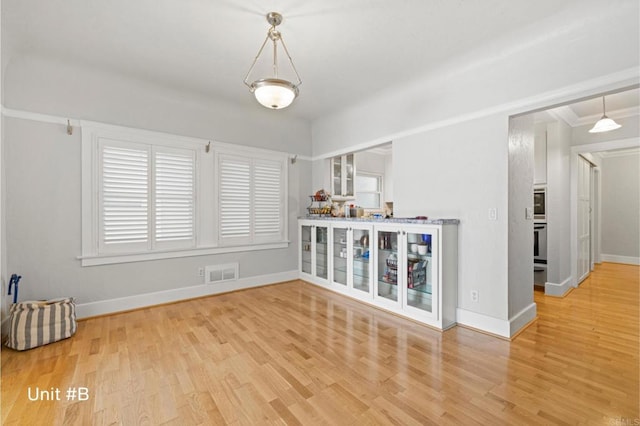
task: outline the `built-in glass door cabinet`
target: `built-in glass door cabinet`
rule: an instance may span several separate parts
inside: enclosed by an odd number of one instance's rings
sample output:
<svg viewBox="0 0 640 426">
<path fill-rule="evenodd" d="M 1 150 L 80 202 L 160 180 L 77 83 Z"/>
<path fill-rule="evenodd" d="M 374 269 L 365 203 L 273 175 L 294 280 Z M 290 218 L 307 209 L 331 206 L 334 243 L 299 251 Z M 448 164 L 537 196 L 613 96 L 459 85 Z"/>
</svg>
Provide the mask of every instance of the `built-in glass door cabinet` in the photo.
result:
<svg viewBox="0 0 640 426">
<path fill-rule="evenodd" d="M 374 299 L 384 307 L 396 310 L 400 308 L 400 300 L 398 289 L 398 268 L 401 261 L 399 257 L 399 240 L 401 240 L 401 232 L 397 227 L 389 226 L 376 226 L 375 237 L 376 256 L 374 256 L 375 262 L 375 278 Z"/>
<path fill-rule="evenodd" d="M 301 249 L 300 266 L 301 278 L 398 314 L 441 329 L 446 329 L 456 324 L 457 288 L 457 227 L 459 222 L 454 219 L 419 220 L 415 219 L 394 219 L 385 221 L 313 220 L 300 220 Z M 329 280 L 326 273 L 327 259 L 329 267 Z M 325 244 L 328 229 L 329 245 Z"/>
<path fill-rule="evenodd" d="M 443 281 L 441 257 L 443 246 L 440 241 L 443 226 L 415 225 L 410 224 L 402 225 L 375 225 L 376 239 L 376 248 L 374 301 L 381 306 L 400 314 L 437 327 L 441 329 L 445 329 L 455 324 L 455 310 L 457 299 L 457 227 L 450 225 L 447 229 L 447 246 L 449 257 L 445 268 L 447 281 Z M 444 302 L 441 292 L 447 292 Z"/>
<path fill-rule="evenodd" d="M 300 221 L 299 229 L 300 243 L 299 269 L 303 278 L 306 278 L 315 281 L 328 284 L 328 275 L 329 255 L 328 244 L 329 228 L 328 223 L 324 223 L 315 221 Z"/>
<path fill-rule="evenodd" d="M 403 277 L 402 283 L 403 295 L 403 308 L 408 315 L 417 319 L 422 317 L 433 319 L 438 319 L 439 297 L 439 286 L 434 284 L 438 270 L 438 251 L 431 250 L 432 246 L 438 247 L 438 230 L 433 228 L 423 228 L 419 229 L 407 228 L 401 231 L 404 247 L 404 253 L 402 273 Z"/>
<path fill-rule="evenodd" d="M 354 198 L 355 194 L 354 190 L 355 178 L 355 153 L 335 157 L 331 159 L 331 176 L 333 196 L 334 199 Z"/>
<path fill-rule="evenodd" d="M 334 223 L 331 228 L 332 268 L 331 280 L 333 287 L 340 291 L 344 291 L 358 298 L 371 299 L 372 279 L 372 266 L 371 259 L 373 255 L 372 250 L 372 226 L 352 223 Z"/>
</svg>

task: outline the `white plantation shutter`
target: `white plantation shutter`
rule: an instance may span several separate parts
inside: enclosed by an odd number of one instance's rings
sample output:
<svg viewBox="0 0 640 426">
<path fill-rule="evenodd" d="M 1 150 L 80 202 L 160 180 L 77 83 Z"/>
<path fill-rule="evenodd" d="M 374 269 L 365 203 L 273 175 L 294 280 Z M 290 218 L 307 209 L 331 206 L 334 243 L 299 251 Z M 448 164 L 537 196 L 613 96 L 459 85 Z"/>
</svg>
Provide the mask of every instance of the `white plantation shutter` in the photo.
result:
<svg viewBox="0 0 640 426">
<path fill-rule="evenodd" d="M 222 155 L 219 162 L 219 207 L 220 239 L 229 241 L 229 239 L 249 239 L 251 234 L 251 163 L 249 159 Z"/>
<path fill-rule="evenodd" d="M 219 197 L 219 233 L 221 245 L 258 244 L 273 242 L 282 242 L 285 237 L 284 227 L 285 217 L 285 188 L 284 181 L 286 160 L 281 158 L 277 159 L 220 154 L 218 165 Z"/>
<path fill-rule="evenodd" d="M 282 178 L 282 170 L 283 166 L 281 161 L 269 161 L 259 160 L 254 163 L 254 235 L 257 241 L 264 238 L 281 237 L 283 222 L 283 216 L 282 207 L 283 203 Z"/>
<path fill-rule="evenodd" d="M 146 147 L 135 147 L 131 143 L 131 147 L 111 146 L 103 146 L 101 153 L 101 166 L 100 229 L 100 246 L 104 251 L 123 250 L 123 246 L 132 247 L 147 247 L 149 236 L 148 224 L 149 220 L 149 180 L 148 176 L 149 166 L 149 153 Z"/>
<path fill-rule="evenodd" d="M 154 188 L 155 242 L 160 244 L 165 243 L 175 246 L 192 246 L 195 242 L 195 152 L 188 150 L 163 150 L 154 151 Z"/>
</svg>

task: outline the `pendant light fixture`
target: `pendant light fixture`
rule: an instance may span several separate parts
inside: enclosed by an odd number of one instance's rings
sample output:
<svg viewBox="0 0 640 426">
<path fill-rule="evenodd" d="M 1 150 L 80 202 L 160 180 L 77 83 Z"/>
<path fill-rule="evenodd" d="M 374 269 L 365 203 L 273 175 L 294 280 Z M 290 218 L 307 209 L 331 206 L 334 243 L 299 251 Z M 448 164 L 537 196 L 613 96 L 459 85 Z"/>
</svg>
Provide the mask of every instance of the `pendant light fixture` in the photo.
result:
<svg viewBox="0 0 640 426">
<path fill-rule="evenodd" d="M 267 21 L 271 26 L 264 41 L 257 54 L 244 80 L 244 82 L 255 96 L 257 101 L 262 105 L 271 109 L 281 109 L 289 106 L 298 95 L 299 91 L 298 86 L 302 83 L 284 42 L 281 33 L 275 28 L 282 23 L 282 15 L 276 12 L 271 12 L 266 15 Z M 248 79 L 266 45 L 270 39 L 273 44 L 273 59 L 272 66 L 273 76 L 258 79 L 249 84 Z M 278 43 L 280 43 L 298 81 L 295 83 L 279 78 L 278 59 Z"/>
<path fill-rule="evenodd" d="M 590 133 L 599 133 L 606 132 L 620 128 L 622 126 L 606 116 L 605 101 L 604 95 L 602 99 L 603 107 L 603 115 L 601 119 L 595 123 L 592 129 L 589 130 Z"/>
</svg>

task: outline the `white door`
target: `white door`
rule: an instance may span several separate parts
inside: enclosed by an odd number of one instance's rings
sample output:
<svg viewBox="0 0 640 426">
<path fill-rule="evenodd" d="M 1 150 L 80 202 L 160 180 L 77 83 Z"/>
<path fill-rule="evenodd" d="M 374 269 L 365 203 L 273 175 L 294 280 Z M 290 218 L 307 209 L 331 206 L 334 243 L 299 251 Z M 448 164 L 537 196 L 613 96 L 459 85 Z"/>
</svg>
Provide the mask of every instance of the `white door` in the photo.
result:
<svg viewBox="0 0 640 426">
<path fill-rule="evenodd" d="M 591 163 L 579 155 L 578 160 L 578 212 L 577 222 L 578 234 L 578 248 L 577 267 L 578 283 L 582 282 L 589 275 L 591 263 L 591 197 L 592 167 Z"/>
</svg>

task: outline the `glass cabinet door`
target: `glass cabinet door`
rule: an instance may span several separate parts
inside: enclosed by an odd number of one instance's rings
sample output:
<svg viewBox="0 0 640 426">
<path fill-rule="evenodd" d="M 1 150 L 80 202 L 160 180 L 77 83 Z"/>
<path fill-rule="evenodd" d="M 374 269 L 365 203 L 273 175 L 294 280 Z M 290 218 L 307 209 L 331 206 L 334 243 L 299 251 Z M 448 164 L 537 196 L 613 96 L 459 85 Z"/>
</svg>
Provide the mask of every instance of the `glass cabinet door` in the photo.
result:
<svg viewBox="0 0 640 426">
<path fill-rule="evenodd" d="M 332 159 L 332 177 L 333 195 L 338 196 L 342 196 L 342 157 L 339 156 Z"/>
<path fill-rule="evenodd" d="M 348 237 L 346 228 L 333 228 L 333 283 L 340 284 L 346 286 L 347 284 L 348 246 Z"/>
<path fill-rule="evenodd" d="M 369 293 L 371 284 L 370 273 L 371 270 L 370 259 L 372 255 L 370 251 L 371 246 L 370 241 L 371 236 L 369 230 L 365 229 L 359 229 L 353 228 L 353 267 L 351 272 L 352 276 L 352 284 L 354 289 Z"/>
<path fill-rule="evenodd" d="M 312 274 L 312 225 L 303 225 L 301 228 L 301 271 L 308 274 Z"/>
<path fill-rule="evenodd" d="M 324 279 L 328 279 L 328 252 L 327 248 L 328 240 L 328 228 L 321 226 L 315 226 L 316 236 L 316 276 Z"/>
<path fill-rule="evenodd" d="M 394 301 L 398 301 L 398 291 L 397 287 L 398 279 L 398 234 L 395 232 L 379 231 L 377 233 L 377 240 L 378 244 L 377 253 L 377 295 L 384 298 Z"/>
<path fill-rule="evenodd" d="M 433 290 L 432 287 L 433 280 L 432 273 L 432 255 L 431 251 L 432 235 L 407 232 L 406 252 L 407 254 L 406 264 L 404 269 L 407 274 L 405 282 L 407 288 L 406 305 L 428 312 L 433 312 L 432 297 Z"/>
<path fill-rule="evenodd" d="M 345 172 L 346 186 L 344 196 L 354 196 L 354 177 L 355 173 L 354 154 L 346 154 L 345 168 Z"/>
</svg>

